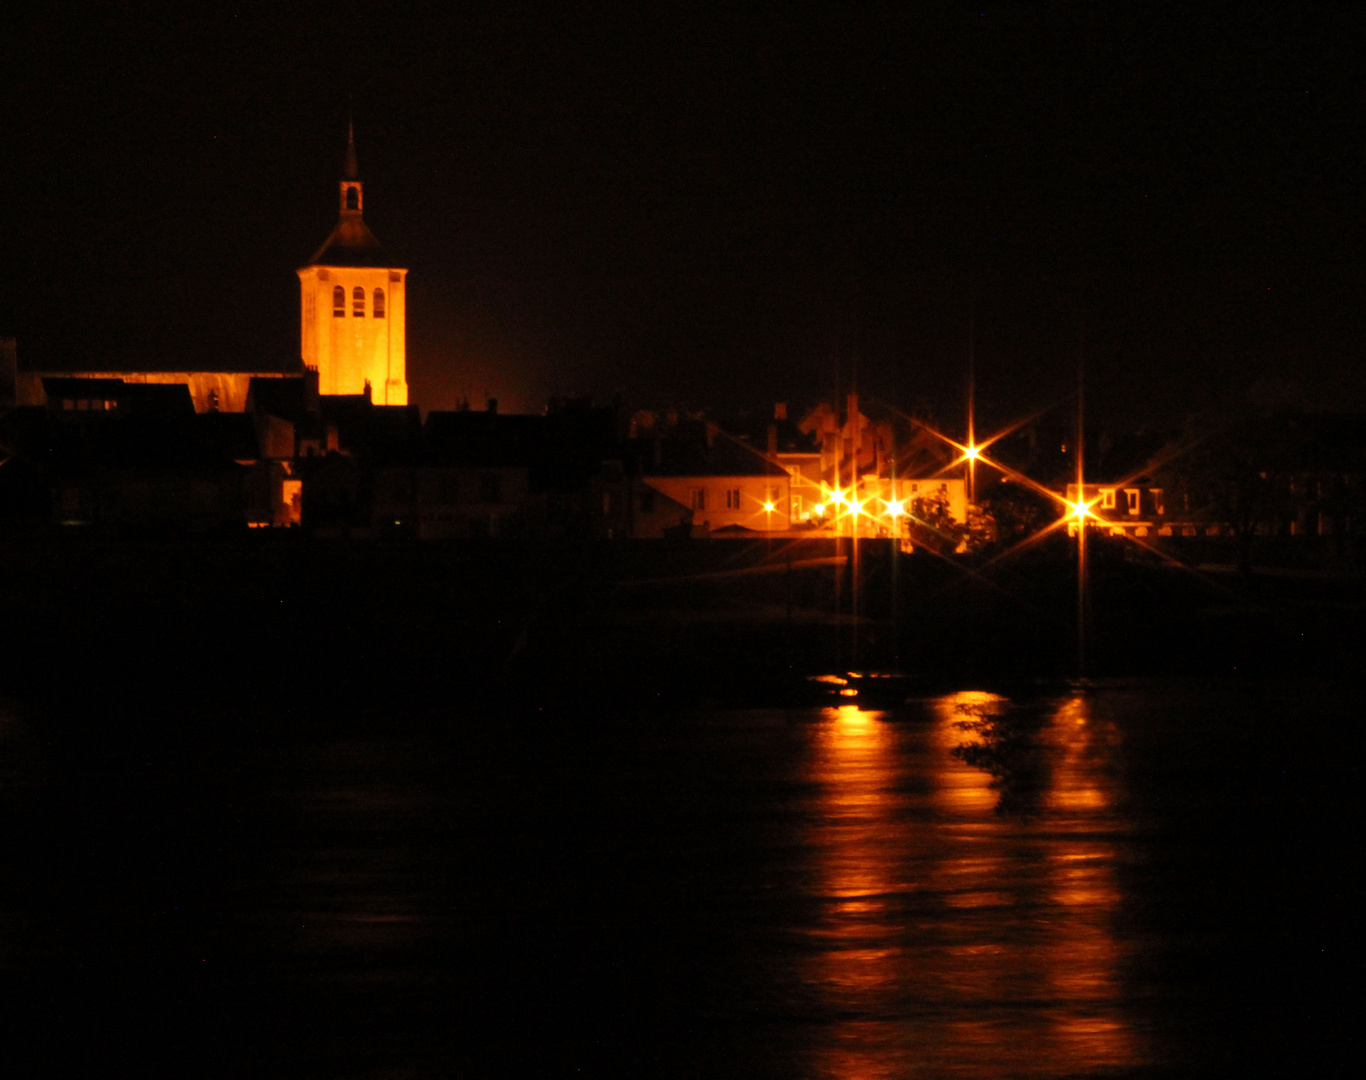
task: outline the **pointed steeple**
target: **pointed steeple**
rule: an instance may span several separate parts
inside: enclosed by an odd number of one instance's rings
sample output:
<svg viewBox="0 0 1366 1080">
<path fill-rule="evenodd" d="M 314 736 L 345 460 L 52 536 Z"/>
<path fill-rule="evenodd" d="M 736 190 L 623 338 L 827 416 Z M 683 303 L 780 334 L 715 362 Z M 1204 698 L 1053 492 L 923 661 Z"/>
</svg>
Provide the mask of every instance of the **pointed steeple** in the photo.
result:
<svg viewBox="0 0 1366 1080">
<path fill-rule="evenodd" d="M 309 261 L 309 265 L 372 267 L 387 267 L 389 263 L 378 241 L 363 221 L 363 182 L 359 180 L 355 149 L 354 124 L 349 121 L 347 148 L 344 166 L 344 176 L 339 183 L 339 220 L 328 239 Z"/>
<path fill-rule="evenodd" d="M 306 367 L 317 371 L 317 392 L 323 395 L 365 395 L 376 404 L 399 406 L 407 404 L 406 359 L 406 269 L 392 262 L 364 221 L 363 187 L 356 156 L 354 123 L 348 120 L 346 151 L 340 179 L 337 223 L 324 243 L 298 272 L 301 292 L 300 357 Z"/>
<path fill-rule="evenodd" d="M 354 135 L 354 123 L 349 120 L 347 148 L 343 171 L 343 177 L 339 184 L 341 196 L 340 207 L 342 218 L 353 217 L 358 219 L 363 209 L 363 183 L 359 180 Z"/>
<path fill-rule="evenodd" d="M 359 177 L 354 138 L 354 121 L 348 120 L 348 140 L 344 168 L 343 178 L 347 180 L 357 180 Z"/>
</svg>

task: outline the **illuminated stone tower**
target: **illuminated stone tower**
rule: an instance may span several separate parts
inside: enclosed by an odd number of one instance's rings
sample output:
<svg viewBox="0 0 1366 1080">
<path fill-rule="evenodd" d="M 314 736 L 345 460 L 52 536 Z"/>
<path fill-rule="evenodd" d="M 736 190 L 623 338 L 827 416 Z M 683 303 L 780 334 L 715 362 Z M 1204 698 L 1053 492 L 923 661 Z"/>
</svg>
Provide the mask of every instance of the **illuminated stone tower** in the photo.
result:
<svg viewBox="0 0 1366 1080">
<path fill-rule="evenodd" d="M 358 178 L 353 129 L 349 129 L 344 175 L 340 183 L 339 221 L 324 244 L 298 273 L 301 285 L 301 356 L 304 364 L 317 369 L 321 394 L 361 394 L 368 383 L 375 405 L 407 405 L 405 325 L 407 269 L 392 267 L 380 245 L 363 220 L 363 184 Z"/>
</svg>

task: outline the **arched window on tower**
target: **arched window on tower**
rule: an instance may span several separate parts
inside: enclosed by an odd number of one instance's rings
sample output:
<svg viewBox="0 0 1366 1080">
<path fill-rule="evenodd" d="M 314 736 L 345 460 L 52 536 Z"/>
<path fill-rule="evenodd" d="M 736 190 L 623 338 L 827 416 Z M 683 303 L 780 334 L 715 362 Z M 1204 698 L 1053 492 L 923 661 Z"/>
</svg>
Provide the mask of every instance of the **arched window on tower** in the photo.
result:
<svg viewBox="0 0 1366 1080">
<path fill-rule="evenodd" d="M 352 299 L 353 317 L 365 317 L 365 292 L 364 288 L 360 286 L 356 286 L 353 290 Z"/>
<path fill-rule="evenodd" d="M 385 318 L 386 313 L 385 302 L 385 295 L 382 289 L 376 288 L 373 293 L 373 317 L 377 319 Z"/>
<path fill-rule="evenodd" d="M 334 317 L 343 317 L 345 312 L 345 292 L 342 286 L 339 285 L 333 288 L 333 311 Z"/>
<path fill-rule="evenodd" d="M 354 186 L 349 186 L 346 191 L 346 209 L 355 211 L 359 209 L 359 189 Z"/>
</svg>

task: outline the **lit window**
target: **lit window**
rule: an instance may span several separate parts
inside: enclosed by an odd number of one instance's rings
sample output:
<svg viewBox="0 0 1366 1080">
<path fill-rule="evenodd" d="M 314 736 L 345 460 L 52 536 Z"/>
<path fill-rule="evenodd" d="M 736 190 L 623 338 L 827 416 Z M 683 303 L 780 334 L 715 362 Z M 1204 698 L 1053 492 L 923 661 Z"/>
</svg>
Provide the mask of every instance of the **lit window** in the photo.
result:
<svg viewBox="0 0 1366 1080">
<path fill-rule="evenodd" d="M 346 193 L 346 208 L 353 211 L 359 209 L 359 189 L 354 186 L 348 186 Z"/>
<path fill-rule="evenodd" d="M 1115 489 L 1102 489 L 1101 496 L 1101 504 L 1102 509 L 1113 509 L 1115 506 Z"/>
<path fill-rule="evenodd" d="M 373 293 L 373 317 L 379 319 L 385 317 L 385 295 L 382 289 L 376 288 Z"/>
<path fill-rule="evenodd" d="M 353 289 L 353 317 L 365 317 L 365 291 L 363 287 L 357 286 Z"/>
<path fill-rule="evenodd" d="M 694 489 L 690 492 L 691 498 L 691 509 L 695 511 L 706 510 L 706 494 L 705 489 Z"/>
<path fill-rule="evenodd" d="M 726 495 L 726 505 L 727 509 L 738 510 L 741 506 L 740 489 L 728 489 Z"/>
<path fill-rule="evenodd" d="M 345 292 L 342 286 L 339 285 L 333 288 L 333 311 L 334 317 L 343 317 L 345 312 Z"/>
<path fill-rule="evenodd" d="M 1127 512 L 1131 515 L 1137 515 L 1140 511 L 1140 493 L 1139 489 L 1125 489 L 1126 500 L 1127 504 Z"/>
</svg>

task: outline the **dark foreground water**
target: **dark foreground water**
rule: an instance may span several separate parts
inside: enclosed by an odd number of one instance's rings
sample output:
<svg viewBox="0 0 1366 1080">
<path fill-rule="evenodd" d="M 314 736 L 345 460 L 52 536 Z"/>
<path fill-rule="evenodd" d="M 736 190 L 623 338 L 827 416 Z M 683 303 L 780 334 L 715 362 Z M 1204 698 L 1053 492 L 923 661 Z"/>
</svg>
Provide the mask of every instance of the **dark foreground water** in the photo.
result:
<svg viewBox="0 0 1366 1080">
<path fill-rule="evenodd" d="M 182 707 L 107 717 L 12 705 L 0 713 L 0 947 L 7 1074 L 382 1077 L 550 1075 L 909 1077 L 1357 1074 L 1362 1024 L 1360 710 L 1357 691 L 1298 682 L 1140 682 L 1003 697 L 967 689 L 882 712 L 855 708 L 469 714 L 457 702 L 418 718 L 382 713 L 294 727 L 264 699 L 250 716 L 214 710 L 212 684 Z"/>
</svg>

